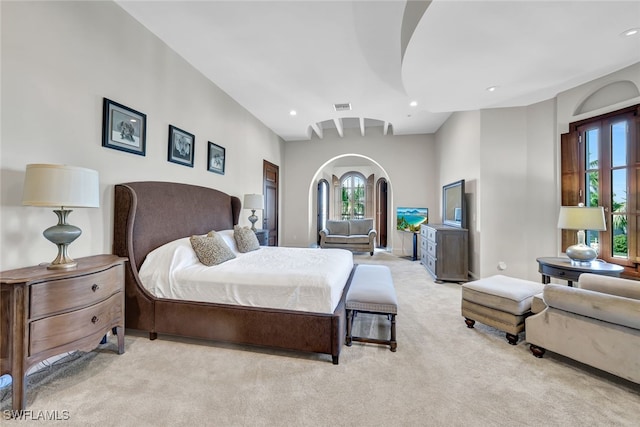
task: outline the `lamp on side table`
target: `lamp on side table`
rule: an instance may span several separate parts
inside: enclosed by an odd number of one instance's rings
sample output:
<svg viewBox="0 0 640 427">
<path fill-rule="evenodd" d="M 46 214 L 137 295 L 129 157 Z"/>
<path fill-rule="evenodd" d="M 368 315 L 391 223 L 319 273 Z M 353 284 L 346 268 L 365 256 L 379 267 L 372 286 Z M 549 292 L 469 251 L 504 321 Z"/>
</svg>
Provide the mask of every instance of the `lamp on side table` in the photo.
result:
<svg viewBox="0 0 640 427">
<path fill-rule="evenodd" d="M 250 209 L 252 212 L 251 216 L 248 218 L 252 225 L 251 228 L 252 231 L 256 232 L 255 224 L 259 218 L 255 214 L 256 210 L 260 209 L 260 210 L 264 208 L 264 200 L 263 195 L 257 194 L 244 194 L 244 209 Z"/>
</svg>

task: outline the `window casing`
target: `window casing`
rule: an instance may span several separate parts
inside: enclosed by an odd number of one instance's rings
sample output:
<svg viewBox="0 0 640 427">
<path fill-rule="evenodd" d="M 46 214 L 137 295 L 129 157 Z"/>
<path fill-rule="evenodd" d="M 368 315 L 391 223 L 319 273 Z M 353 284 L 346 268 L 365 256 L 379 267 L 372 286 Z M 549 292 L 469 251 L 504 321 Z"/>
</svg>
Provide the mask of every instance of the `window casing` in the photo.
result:
<svg viewBox="0 0 640 427">
<path fill-rule="evenodd" d="M 355 172 L 351 172 L 343 176 L 341 180 L 341 219 L 361 219 L 365 217 L 366 197 L 366 180 L 363 175 Z"/>
<path fill-rule="evenodd" d="M 587 243 L 597 248 L 600 259 L 625 266 L 625 274 L 638 275 L 640 259 L 640 242 L 638 238 L 640 231 L 640 201 L 638 195 L 640 176 L 640 113 L 640 105 L 570 124 L 570 134 L 562 135 L 561 162 L 562 166 L 562 206 L 573 206 L 583 202 L 587 206 L 600 206 L 604 207 L 607 230 L 602 232 L 587 230 Z M 562 250 L 575 242 L 575 232 L 563 231 Z"/>
</svg>

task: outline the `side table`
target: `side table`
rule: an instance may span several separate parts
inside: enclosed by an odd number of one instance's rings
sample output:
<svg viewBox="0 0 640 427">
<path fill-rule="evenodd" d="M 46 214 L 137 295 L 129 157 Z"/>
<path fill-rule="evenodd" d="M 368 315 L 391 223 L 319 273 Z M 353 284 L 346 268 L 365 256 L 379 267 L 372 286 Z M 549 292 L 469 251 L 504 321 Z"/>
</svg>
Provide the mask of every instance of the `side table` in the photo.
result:
<svg viewBox="0 0 640 427">
<path fill-rule="evenodd" d="M 551 277 L 568 281 L 568 286 L 573 286 L 573 282 L 578 281 L 579 277 L 582 273 L 590 273 L 610 276 L 619 277 L 624 268 L 616 264 L 607 263 L 602 261 L 593 261 L 588 265 L 573 265 L 569 258 L 557 257 L 541 257 L 536 259 L 539 265 L 539 271 L 542 276 L 542 284 L 549 284 Z"/>
<path fill-rule="evenodd" d="M 39 362 L 53 356 L 75 350 L 88 351 L 94 349 L 109 330 L 116 332 L 119 354 L 124 353 L 124 264 L 127 259 L 113 255 L 99 255 L 77 259 L 77 267 L 67 270 L 48 270 L 45 265 L 0 272 L 0 290 L 2 311 L 0 315 L 0 374 L 10 374 L 12 378 L 12 410 L 24 410 L 26 403 L 26 372 Z"/>
<path fill-rule="evenodd" d="M 260 245 L 263 246 L 267 246 L 268 242 L 269 230 L 265 229 L 258 229 L 254 231 L 256 232 L 255 233 Z"/>
</svg>

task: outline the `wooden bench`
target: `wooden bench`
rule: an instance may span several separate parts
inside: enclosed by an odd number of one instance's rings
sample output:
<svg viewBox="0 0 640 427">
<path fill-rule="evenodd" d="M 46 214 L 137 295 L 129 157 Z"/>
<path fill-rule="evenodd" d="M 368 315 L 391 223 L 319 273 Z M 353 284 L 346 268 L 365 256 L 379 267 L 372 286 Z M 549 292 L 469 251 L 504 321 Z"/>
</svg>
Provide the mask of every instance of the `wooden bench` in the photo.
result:
<svg viewBox="0 0 640 427">
<path fill-rule="evenodd" d="M 391 351 L 395 352 L 397 348 L 396 331 L 397 299 L 390 270 L 387 266 L 377 265 L 358 265 L 355 272 L 346 298 L 347 328 L 346 345 L 350 347 L 353 341 L 389 345 Z M 358 312 L 386 315 L 391 322 L 390 340 L 386 340 L 362 337 L 352 336 L 353 321 Z"/>
</svg>

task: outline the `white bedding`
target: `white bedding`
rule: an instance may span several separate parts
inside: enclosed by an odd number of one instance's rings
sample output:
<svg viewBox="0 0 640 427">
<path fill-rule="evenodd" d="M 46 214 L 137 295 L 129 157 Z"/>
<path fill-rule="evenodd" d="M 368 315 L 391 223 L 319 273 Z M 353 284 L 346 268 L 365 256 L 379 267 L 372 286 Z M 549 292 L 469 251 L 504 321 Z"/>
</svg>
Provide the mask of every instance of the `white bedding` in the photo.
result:
<svg viewBox="0 0 640 427">
<path fill-rule="evenodd" d="M 273 247 L 265 247 L 246 253 L 239 253 L 228 233 L 225 238 L 237 257 L 216 266 L 208 267 L 200 263 L 187 237 L 169 243 L 149 253 L 139 271 L 139 276 L 144 287 L 155 297 L 185 300 L 324 313 L 332 313 L 340 300 L 344 286 L 353 267 L 353 257 L 351 252 L 340 249 L 324 249 Z"/>
</svg>

